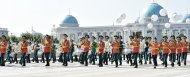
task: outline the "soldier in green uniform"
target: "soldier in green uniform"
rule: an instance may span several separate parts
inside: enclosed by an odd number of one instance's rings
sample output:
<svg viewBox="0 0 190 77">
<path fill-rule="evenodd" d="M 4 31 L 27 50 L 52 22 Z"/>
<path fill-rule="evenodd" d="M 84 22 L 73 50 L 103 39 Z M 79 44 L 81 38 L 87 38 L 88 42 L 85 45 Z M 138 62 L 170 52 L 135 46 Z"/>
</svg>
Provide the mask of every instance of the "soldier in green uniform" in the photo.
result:
<svg viewBox="0 0 190 77">
<path fill-rule="evenodd" d="M 70 59 L 68 59 L 72 64 L 73 62 L 73 57 L 74 47 L 74 43 L 72 39 L 70 41 L 71 45 L 69 49 L 68 58 Z"/>
<path fill-rule="evenodd" d="M 120 43 L 119 52 L 118 56 L 119 60 L 119 62 L 120 64 L 118 65 L 122 65 L 122 61 L 123 49 L 124 49 L 123 45 L 122 36 L 118 36 L 120 37 L 118 38 Z"/>
<path fill-rule="evenodd" d="M 51 63 L 55 63 L 56 61 L 56 50 L 57 48 L 55 44 L 53 44 L 51 50 L 51 59 L 54 61 Z"/>
<path fill-rule="evenodd" d="M 91 38 L 91 53 L 90 58 L 91 56 L 90 60 L 90 64 L 92 61 L 92 65 L 95 65 L 96 53 L 97 43 L 95 41 L 96 38 L 93 36 Z"/>
</svg>

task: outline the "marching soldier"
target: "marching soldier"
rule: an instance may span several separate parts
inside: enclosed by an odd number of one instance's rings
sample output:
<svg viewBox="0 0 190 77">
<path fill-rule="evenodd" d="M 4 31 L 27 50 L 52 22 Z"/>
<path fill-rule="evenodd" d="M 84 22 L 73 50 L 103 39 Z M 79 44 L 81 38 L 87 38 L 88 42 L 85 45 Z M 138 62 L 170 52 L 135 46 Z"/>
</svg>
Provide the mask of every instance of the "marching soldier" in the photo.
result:
<svg viewBox="0 0 190 77">
<path fill-rule="evenodd" d="M 97 45 L 97 52 L 99 56 L 99 67 L 103 67 L 103 62 L 102 64 L 103 58 L 102 57 L 104 52 L 105 44 L 103 41 L 103 36 L 100 35 L 99 37 L 99 41 Z"/>
<path fill-rule="evenodd" d="M 68 57 L 70 62 L 73 63 L 73 52 L 75 51 L 74 47 L 75 43 L 74 45 L 74 40 L 70 39 L 70 45 L 71 43 L 69 50 L 69 55 L 68 53 L 69 56 Z"/>
<path fill-rule="evenodd" d="M 118 38 L 120 38 L 118 36 L 114 36 L 115 40 L 111 43 L 111 45 L 113 49 L 111 50 L 113 50 L 112 55 L 113 53 L 113 61 L 115 61 L 116 66 L 114 67 L 118 67 L 118 57 L 120 45 L 120 42 Z"/>
<path fill-rule="evenodd" d="M 20 50 L 18 46 L 18 42 L 16 42 L 16 43 L 13 47 L 14 56 L 13 59 L 13 63 L 14 61 L 17 65 L 18 64 L 17 55 L 19 51 Z"/>
<path fill-rule="evenodd" d="M 96 52 L 97 44 L 95 41 L 96 38 L 93 36 L 91 38 L 91 57 L 90 62 L 92 62 L 92 65 L 95 65 Z"/>
<path fill-rule="evenodd" d="M 136 36 L 134 36 L 134 38 L 130 45 L 132 46 L 132 52 L 134 59 L 134 63 L 135 67 L 133 68 L 138 68 L 137 58 L 139 54 L 140 44 L 139 40 L 138 42 L 138 37 Z"/>
<path fill-rule="evenodd" d="M 63 61 L 64 59 L 63 64 L 63 66 L 68 66 L 67 57 L 68 51 L 69 53 L 70 44 L 69 40 L 66 38 L 68 37 L 67 34 L 63 34 L 63 40 L 61 44 L 62 48 L 62 50 L 64 58 Z"/>
<path fill-rule="evenodd" d="M 122 61 L 123 49 L 123 41 L 120 40 L 122 40 L 122 36 L 119 36 L 118 41 L 119 39 L 120 45 L 118 57 L 119 59 L 119 65 L 122 65 Z"/>
<path fill-rule="evenodd" d="M 176 59 L 175 60 L 176 52 L 176 45 L 175 36 L 171 36 L 169 43 L 170 53 L 171 58 L 170 56 L 171 60 L 171 66 L 174 67 L 174 63 Z"/>
<path fill-rule="evenodd" d="M 142 37 L 141 35 L 139 39 L 140 41 L 140 47 L 139 58 L 139 62 L 141 66 L 142 64 L 143 57 L 144 47 L 144 43 L 145 43 L 143 35 Z"/>
<path fill-rule="evenodd" d="M 34 45 L 33 46 L 34 55 L 33 60 L 34 61 L 37 63 L 39 63 L 38 56 L 38 52 L 40 49 L 40 47 L 37 41 L 36 41 Z"/>
<path fill-rule="evenodd" d="M 32 44 L 33 43 L 29 42 L 28 51 L 26 55 L 26 62 L 29 63 L 30 63 L 30 57 L 32 50 Z"/>
<path fill-rule="evenodd" d="M 87 58 L 90 47 L 90 41 L 87 39 L 89 39 L 89 35 L 85 35 L 84 41 L 81 43 L 81 45 L 83 48 L 82 57 L 81 64 L 84 64 L 85 61 L 85 66 L 88 66 L 88 58 Z"/>
<path fill-rule="evenodd" d="M 109 36 L 105 36 L 105 52 L 103 57 L 103 61 L 105 65 L 108 65 L 108 58 L 109 58 L 111 54 L 110 49 L 110 45 Z"/>
<path fill-rule="evenodd" d="M 188 49 L 189 45 L 187 39 L 186 41 L 187 37 L 185 36 L 180 37 L 182 38 L 182 42 L 181 40 L 182 46 L 182 61 L 184 61 L 184 65 L 186 66 L 186 62 Z"/>
<path fill-rule="evenodd" d="M 49 64 L 50 59 L 49 58 L 52 44 L 51 37 L 48 35 L 46 35 L 42 43 L 44 46 L 44 52 L 46 60 L 46 65 L 44 66 L 50 66 L 50 62 Z"/>
<path fill-rule="evenodd" d="M 56 61 L 56 50 L 57 48 L 55 44 L 53 44 L 51 48 L 51 59 L 53 62 L 51 63 L 55 63 Z"/>
<path fill-rule="evenodd" d="M 163 64 L 166 68 L 167 66 L 167 60 L 170 49 L 169 51 L 169 45 L 167 41 L 167 36 L 164 36 L 160 46 L 161 47 L 163 52 L 162 51 L 163 55 Z"/>
<path fill-rule="evenodd" d="M 177 62 L 178 66 L 181 66 L 181 59 L 182 47 L 181 38 L 179 37 L 177 37 L 177 42 L 176 46 L 177 50 L 176 48 L 177 58 Z"/>
<path fill-rule="evenodd" d="M 8 44 L 7 40 L 5 35 L 2 35 L 2 41 L 0 41 L 0 48 L 1 58 L 1 62 L 0 66 L 5 66 L 5 63 L 4 56 L 7 50 Z"/>
<path fill-rule="evenodd" d="M 151 48 L 148 48 L 148 56 L 149 64 L 152 64 L 151 57 L 152 59 L 151 52 Z M 150 37 L 148 37 L 148 44 L 151 42 L 152 38 Z"/>
<path fill-rule="evenodd" d="M 148 52 L 149 46 L 148 37 L 146 37 L 145 40 L 145 44 L 144 55 L 144 59 L 145 63 L 143 64 L 147 64 L 148 56 Z"/>
<path fill-rule="evenodd" d="M 127 47 L 126 45 L 126 51 L 127 49 L 126 53 L 127 63 L 131 62 L 130 63 L 130 67 L 131 66 L 133 65 L 132 60 L 132 46 L 130 44 L 132 43 L 133 37 L 134 36 L 129 36 L 129 40 L 130 38 L 129 42 L 126 43 Z"/>
<path fill-rule="evenodd" d="M 20 48 L 22 56 L 21 57 L 20 63 L 22 66 L 26 66 L 25 57 L 26 59 L 26 54 L 28 51 L 28 42 L 26 36 L 22 36 L 22 40 L 20 44 L 21 50 Z"/>
<path fill-rule="evenodd" d="M 151 54 L 153 59 L 154 67 L 155 69 L 158 64 L 157 61 L 157 56 L 159 52 L 159 49 L 160 45 L 157 41 L 157 38 L 155 38 L 149 45 L 149 46 L 151 49 Z"/>
</svg>

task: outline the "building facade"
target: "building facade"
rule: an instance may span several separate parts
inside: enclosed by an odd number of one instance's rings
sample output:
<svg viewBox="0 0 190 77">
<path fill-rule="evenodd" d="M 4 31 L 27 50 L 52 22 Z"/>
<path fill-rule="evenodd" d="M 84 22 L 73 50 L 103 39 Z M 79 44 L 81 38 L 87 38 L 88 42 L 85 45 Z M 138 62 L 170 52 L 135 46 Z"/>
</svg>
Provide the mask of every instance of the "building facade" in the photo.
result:
<svg viewBox="0 0 190 77">
<path fill-rule="evenodd" d="M 75 40 L 73 41 L 78 42 L 80 37 L 81 37 L 87 34 L 90 36 L 94 36 L 96 37 L 99 35 L 108 36 L 113 37 L 115 35 L 119 35 L 123 36 L 123 39 L 125 42 L 129 40 L 128 37 L 131 35 L 137 35 L 147 37 L 154 37 L 158 38 L 159 41 L 161 41 L 162 37 L 168 35 L 166 36 L 170 36 L 173 35 L 178 36 L 181 34 L 187 36 L 189 42 L 190 38 L 190 23 L 186 23 L 186 19 L 190 19 L 190 14 L 186 14 L 178 23 L 174 23 L 170 22 L 170 17 L 169 19 L 168 15 L 164 16 L 161 16 L 159 12 L 160 12 L 161 9 L 165 9 L 162 6 L 157 3 L 151 3 L 144 9 L 141 16 L 137 18 L 137 20 L 133 23 L 129 23 L 126 25 L 119 25 L 101 26 L 83 27 L 79 27 L 78 21 L 77 20 L 74 16 L 70 15 L 67 15 L 66 17 L 60 25 L 59 27 L 52 29 L 52 32 L 60 41 L 63 34 L 68 34 L 69 38 Z M 156 15 L 158 16 L 158 20 L 156 21 L 152 21 L 151 17 L 152 15 Z M 153 24 L 152 28 L 148 28 L 147 26 L 150 22 L 151 23 Z M 166 22 L 167 24 L 168 22 L 171 26 L 168 28 L 165 27 Z M 112 40 L 114 38 L 111 38 L 111 39 Z"/>
<path fill-rule="evenodd" d="M 6 28 L 0 28 L 0 36 L 4 35 L 7 36 L 8 36 L 8 29 Z"/>
</svg>

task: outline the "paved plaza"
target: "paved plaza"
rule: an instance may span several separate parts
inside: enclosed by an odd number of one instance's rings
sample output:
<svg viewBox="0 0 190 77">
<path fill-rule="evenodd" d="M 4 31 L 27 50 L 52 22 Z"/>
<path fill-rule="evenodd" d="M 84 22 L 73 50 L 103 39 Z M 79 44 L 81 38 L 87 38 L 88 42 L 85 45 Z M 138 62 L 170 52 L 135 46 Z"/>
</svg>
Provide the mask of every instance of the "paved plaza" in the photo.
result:
<svg viewBox="0 0 190 77">
<path fill-rule="evenodd" d="M 116 69 L 114 64 L 104 65 L 104 67 L 99 67 L 96 65 L 92 65 L 86 66 L 88 67 L 82 65 L 77 62 L 71 63 L 70 62 L 68 67 L 66 67 L 62 66 L 62 64 L 57 62 L 55 63 L 51 63 L 51 66 L 49 67 L 45 67 L 43 63 L 31 63 L 26 65 L 26 67 L 22 67 L 21 65 L 17 64 L 6 64 L 6 66 L 4 67 L 0 67 L 0 77 L 15 77 L 13 76 L 22 77 L 109 77 L 107 76 L 112 77 L 190 77 L 190 55 L 188 58 L 188 62 L 187 66 L 183 66 L 183 65 L 180 67 L 175 64 L 175 67 L 171 67 L 168 63 L 168 67 L 166 68 L 163 66 L 162 66 L 160 61 L 158 62 L 159 64 L 157 68 L 158 69 L 153 69 L 153 65 L 151 64 L 144 65 L 139 65 L 139 68 L 134 68 L 130 66 L 124 61 L 123 60 L 123 65 L 117 68 Z"/>
</svg>

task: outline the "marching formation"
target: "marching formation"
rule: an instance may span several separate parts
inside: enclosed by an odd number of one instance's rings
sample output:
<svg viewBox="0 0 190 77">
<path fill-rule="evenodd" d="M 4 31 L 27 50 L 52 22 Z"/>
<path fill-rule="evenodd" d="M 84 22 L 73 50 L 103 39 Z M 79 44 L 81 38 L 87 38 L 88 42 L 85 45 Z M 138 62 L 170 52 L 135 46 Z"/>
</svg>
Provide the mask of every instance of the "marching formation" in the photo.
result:
<svg viewBox="0 0 190 77">
<path fill-rule="evenodd" d="M 177 36 L 179 37 L 171 36 L 168 40 L 168 36 L 164 36 L 161 42 L 158 42 L 156 38 L 137 36 L 129 36 L 130 41 L 124 42 L 122 40 L 122 36 L 118 36 L 116 35 L 113 37 L 99 35 L 97 39 L 95 36 L 89 37 L 89 35 L 85 35 L 84 37 L 80 38 L 78 43 L 74 43 L 73 39 L 68 39 L 68 38 L 67 34 L 63 34 L 62 40 L 59 44 L 55 43 L 54 42 L 49 35 L 45 36 L 41 43 L 37 41 L 33 42 L 29 42 L 26 37 L 27 36 L 22 36 L 22 40 L 20 42 L 14 43 L 7 41 L 7 37 L 3 35 L 0 39 L 0 66 L 5 66 L 5 62 L 10 62 L 10 64 L 21 64 L 22 66 L 26 66 L 26 63 L 31 63 L 31 61 L 37 63 L 41 62 L 47 64 L 44 66 L 50 66 L 50 62 L 55 63 L 56 61 L 60 62 L 64 66 L 69 66 L 68 62 L 78 62 L 83 65 L 88 66 L 89 64 L 96 65 L 98 61 L 98 67 L 103 67 L 103 65 L 108 65 L 110 62 L 111 64 L 115 63 L 115 67 L 117 67 L 122 64 L 123 60 L 128 64 L 130 64 L 130 66 L 134 66 L 134 68 L 138 68 L 138 65 L 147 64 L 151 64 L 153 63 L 155 69 L 158 64 L 158 60 L 160 60 L 161 61 L 163 66 L 166 67 L 169 63 L 173 68 L 176 63 L 179 66 L 187 64 L 186 59 L 187 61 L 187 53 L 189 50 L 189 43 L 187 40 L 186 36 Z M 114 38 L 113 41 L 110 41 L 110 38 Z M 18 57 L 20 58 L 19 62 L 17 58 Z M 5 56 L 7 57 L 5 60 Z M 31 56 L 33 57 L 31 60 Z M 21 55 L 20 57 L 18 56 Z"/>
</svg>

